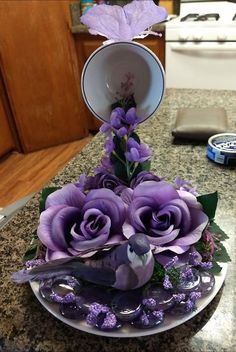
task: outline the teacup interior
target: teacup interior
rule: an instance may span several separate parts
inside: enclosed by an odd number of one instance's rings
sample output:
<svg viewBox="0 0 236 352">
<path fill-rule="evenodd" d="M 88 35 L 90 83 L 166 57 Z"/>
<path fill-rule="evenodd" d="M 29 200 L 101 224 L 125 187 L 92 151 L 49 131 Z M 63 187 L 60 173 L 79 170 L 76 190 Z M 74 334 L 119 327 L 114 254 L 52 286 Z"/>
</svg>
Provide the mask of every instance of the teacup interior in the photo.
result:
<svg viewBox="0 0 236 352">
<path fill-rule="evenodd" d="M 87 61 L 82 72 L 81 84 L 83 97 L 88 107 L 95 116 L 104 121 L 109 121 L 110 117 L 112 104 L 133 94 L 137 107 L 137 113 L 143 121 L 152 115 L 159 106 L 163 97 L 164 89 L 164 72 L 160 62 L 156 56 L 147 48 L 134 42 L 119 42 L 101 47 L 94 52 Z"/>
</svg>

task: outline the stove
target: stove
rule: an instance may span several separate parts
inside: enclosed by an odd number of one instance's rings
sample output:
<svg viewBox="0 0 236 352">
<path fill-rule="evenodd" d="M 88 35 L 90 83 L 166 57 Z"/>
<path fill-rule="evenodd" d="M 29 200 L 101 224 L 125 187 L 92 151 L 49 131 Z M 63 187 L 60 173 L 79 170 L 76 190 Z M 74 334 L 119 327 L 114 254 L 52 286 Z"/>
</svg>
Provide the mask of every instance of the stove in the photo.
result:
<svg viewBox="0 0 236 352">
<path fill-rule="evenodd" d="M 199 2 L 181 3 L 179 17 L 170 21 L 166 25 L 166 83 L 167 87 L 182 88 L 225 89 L 231 89 L 236 90 L 235 68 L 236 58 L 236 3 L 224 1 L 216 2 Z"/>
<path fill-rule="evenodd" d="M 186 40 L 190 41 L 201 40 L 205 41 L 210 40 L 219 40 L 236 41 L 236 3 L 224 2 L 208 2 L 204 3 L 200 2 L 192 3 L 185 3 L 181 4 L 180 15 L 178 18 L 171 21 L 166 25 L 166 40 Z"/>
</svg>

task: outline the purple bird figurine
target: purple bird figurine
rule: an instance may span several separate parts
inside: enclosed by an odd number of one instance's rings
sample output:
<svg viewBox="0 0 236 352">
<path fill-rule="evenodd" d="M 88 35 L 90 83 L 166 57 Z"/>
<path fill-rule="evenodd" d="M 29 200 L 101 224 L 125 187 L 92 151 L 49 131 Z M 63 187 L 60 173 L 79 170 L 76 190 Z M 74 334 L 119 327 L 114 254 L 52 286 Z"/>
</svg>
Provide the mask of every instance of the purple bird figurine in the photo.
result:
<svg viewBox="0 0 236 352">
<path fill-rule="evenodd" d="M 139 288 L 149 281 L 153 273 L 154 265 L 154 259 L 149 242 L 145 234 L 139 233 L 131 236 L 128 241 L 115 247 L 109 251 L 103 250 L 96 254 L 95 259 L 87 259 L 82 262 L 82 258 L 72 257 L 55 260 L 29 270 L 21 270 L 11 275 L 14 282 L 21 283 L 33 280 L 43 280 L 63 275 L 71 275 L 84 280 L 95 284 L 113 287 L 120 290 L 129 290 Z"/>
</svg>

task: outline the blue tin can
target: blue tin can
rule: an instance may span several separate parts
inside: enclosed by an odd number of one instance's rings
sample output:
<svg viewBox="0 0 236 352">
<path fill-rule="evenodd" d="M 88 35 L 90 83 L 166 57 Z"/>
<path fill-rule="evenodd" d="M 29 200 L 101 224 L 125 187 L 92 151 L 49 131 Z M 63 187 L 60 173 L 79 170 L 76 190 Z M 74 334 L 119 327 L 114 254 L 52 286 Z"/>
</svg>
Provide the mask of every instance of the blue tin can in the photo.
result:
<svg viewBox="0 0 236 352">
<path fill-rule="evenodd" d="M 208 158 L 219 164 L 230 166 L 236 166 L 236 133 L 222 133 L 220 134 L 214 135 L 208 139 L 207 154 Z"/>
</svg>

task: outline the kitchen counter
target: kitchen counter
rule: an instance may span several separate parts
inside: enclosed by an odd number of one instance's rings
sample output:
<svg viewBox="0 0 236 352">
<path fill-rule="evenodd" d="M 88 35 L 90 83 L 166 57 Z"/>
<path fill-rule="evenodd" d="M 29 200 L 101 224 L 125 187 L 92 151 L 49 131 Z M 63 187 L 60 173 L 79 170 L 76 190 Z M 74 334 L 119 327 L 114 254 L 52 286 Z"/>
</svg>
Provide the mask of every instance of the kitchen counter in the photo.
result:
<svg viewBox="0 0 236 352">
<path fill-rule="evenodd" d="M 174 329 L 158 334 L 143 338 L 133 339 L 116 339 L 99 337 L 78 331 L 64 324 L 55 318 L 42 307 L 35 297 L 28 284 L 20 285 L 13 284 L 10 280 L 10 273 L 21 268 L 21 258 L 35 228 L 38 221 L 38 194 L 0 231 L 0 245 L 1 268 L 0 285 L 1 289 L 0 302 L 0 351 L 9 352 L 62 352 L 85 351 L 89 352 L 102 351 L 112 352 L 145 351 L 203 352 L 236 351 L 236 328 L 235 313 L 236 291 L 235 287 L 236 269 L 235 257 L 236 245 L 236 227 L 235 223 L 236 207 L 235 187 L 236 183 L 236 169 L 222 166 L 209 161 L 206 157 L 206 145 L 192 144 L 172 144 L 171 129 L 178 107 L 196 107 L 221 106 L 226 108 L 230 122 L 230 131 L 236 131 L 236 91 L 167 90 L 163 103 L 157 114 L 140 126 L 138 132 L 143 142 L 147 142 L 153 151 L 152 169 L 160 176 L 166 176 L 167 181 L 172 181 L 178 175 L 187 180 L 192 180 L 193 184 L 198 186 L 199 193 L 205 193 L 219 190 L 219 203 L 216 216 L 216 221 L 231 238 L 225 243 L 233 261 L 229 263 L 225 284 L 212 302 L 204 310 L 191 320 Z M 81 173 L 91 173 L 95 166 L 99 163 L 99 159 L 102 154 L 103 138 L 99 133 L 76 157 L 72 159 L 60 173 L 51 181 L 49 185 L 62 185 L 66 183 L 76 181 Z"/>
<path fill-rule="evenodd" d="M 71 31 L 73 34 L 80 33 L 88 33 L 88 28 L 84 25 L 80 23 L 71 26 Z M 165 29 L 165 22 L 161 23 L 159 23 L 152 26 L 152 31 L 157 32 L 163 32 Z"/>
</svg>

